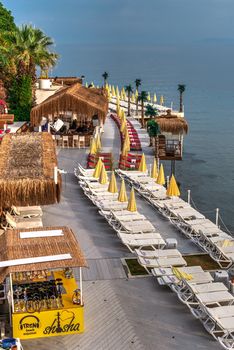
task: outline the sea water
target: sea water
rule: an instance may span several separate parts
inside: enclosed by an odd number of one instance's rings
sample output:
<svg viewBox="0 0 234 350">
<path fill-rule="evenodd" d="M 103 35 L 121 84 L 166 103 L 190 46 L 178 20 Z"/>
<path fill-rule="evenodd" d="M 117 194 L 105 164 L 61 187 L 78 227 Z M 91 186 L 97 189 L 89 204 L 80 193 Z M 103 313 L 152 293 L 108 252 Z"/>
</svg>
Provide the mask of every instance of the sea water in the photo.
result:
<svg viewBox="0 0 234 350">
<path fill-rule="evenodd" d="M 181 183 L 182 195 L 186 199 L 186 191 L 190 188 L 192 198 L 197 208 L 209 218 L 215 221 L 215 209 L 219 207 L 221 216 L 230 231 L 234 232 L 234 95 L 234 76 L 233 72 L 234 60 L 234 47 L 228 44 L 215 45 L 211 42 L 201 44 L 182 46 L 122 46 L 107 46 L 58 47 L 63 53 L 61 62 L 54 74 L 61 75 L 81 75 L 85 75 L 86 81 L 101 85 L 103 83 L 101 75 L 106 70 L 109 74 L 109 83 L 121 87 L 130 83 L 134 85 L 135 78 L 142 78 L 142 89 L 157 94 L 158 101 L 163 94 L 166 105 L 170 106 L 172 101 L 175 109 L 178 109 L 179 97 L 177 90 L 177 83 L 186 84 L 186 91 L 184 97 L 185 116 L 189 124 L 189 134 L 185 137 L 183 162 L 176 162 L 176 178 Z"/>
</svg>

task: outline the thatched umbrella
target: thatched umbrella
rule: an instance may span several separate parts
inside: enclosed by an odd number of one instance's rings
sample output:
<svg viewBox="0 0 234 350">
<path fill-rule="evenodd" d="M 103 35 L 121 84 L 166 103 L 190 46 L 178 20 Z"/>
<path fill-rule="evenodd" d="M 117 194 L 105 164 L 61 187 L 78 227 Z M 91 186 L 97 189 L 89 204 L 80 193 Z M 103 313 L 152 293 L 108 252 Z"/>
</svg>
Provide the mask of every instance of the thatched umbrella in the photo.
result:
<svg viewBox="0 0 234 350">
<path fill-rule="evenodd" d="M 60 173 L 55 181 L 54 175 L 57 164 L 57 158 L 54 143 L 51 135 L 47 133 L 22 133 L 20 134 L 8 134 L 3 137 L 0 149 L 0 208 L 8 208 L 13 205 L 18 206 L 53 204 L 59 202 L 62 182 Z"/>
</svg>

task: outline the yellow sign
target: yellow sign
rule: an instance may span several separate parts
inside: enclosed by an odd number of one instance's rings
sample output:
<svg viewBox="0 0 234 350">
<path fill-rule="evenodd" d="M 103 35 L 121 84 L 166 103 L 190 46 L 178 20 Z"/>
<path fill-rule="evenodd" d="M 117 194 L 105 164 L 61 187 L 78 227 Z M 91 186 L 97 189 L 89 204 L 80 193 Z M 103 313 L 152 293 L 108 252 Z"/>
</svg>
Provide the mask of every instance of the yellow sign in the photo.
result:
<svg viewBox="0 0 234 350">
<path fill-rule="evenodd" d="M 27 339 L 34 338 L 55 336 L 73 334 L 80 333 L 84 331 L 84 307 L 80 306 L 66 309 L 51 310 L 39 312 L 31 313 L 18 313 L 12 315 L 13 327 L 13 337 L 23 339 Z"/>
</svg>

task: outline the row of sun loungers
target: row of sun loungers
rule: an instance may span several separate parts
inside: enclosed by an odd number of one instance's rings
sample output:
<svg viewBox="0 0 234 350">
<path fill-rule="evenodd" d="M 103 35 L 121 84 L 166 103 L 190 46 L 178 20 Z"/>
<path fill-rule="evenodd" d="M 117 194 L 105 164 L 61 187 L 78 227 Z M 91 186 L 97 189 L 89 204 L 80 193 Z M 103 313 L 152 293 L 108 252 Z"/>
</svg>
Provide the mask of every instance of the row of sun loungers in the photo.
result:
<svg viewBox="0 0 234 350">
<path fill-rule="evenodd" d="M 151 271 L 161 285 L 168 285 L 172 291 L 176 293 L 180 301 L 186 305 L 194 316 L 199 319 L 205 328 L 225 349 L 229 350 L 234 348 L 234 296 L 228 291 L 228 287 L 223 283 L 219 282 L 215 282 L 212 276 L 209 272 L 205 272 L 200 266 L 185 267 L 187 266 L 178 269 L 170 268 L 154 267 Z"/>
<path fill-rule="evenodd" d="M 80 183 L 85 193 L 99 209 L 99 213 L 104 217 L 117 233 L 122 242 L 128 247 L 130 251 L 135 253 L 140 264 L 152 275 L 156 278 L 159 284 L 169 286 L 173 292 L 177 295 L 179 300 L 185 304 L 196 318 L 199 319 L 205 328 L 225 349 L 229 350 L 234 349 L 234 296 L 228 291 L 228 287 L 224 284 L 219 282 L 215 282 L 211 274 L 205 271 L 199 266 L 194 266 L 188 267 L 180 252 L 176 249 L 167 249 L 166 242 L 151 224 L 146 217 L 138 212 L 131 212 L 127 210 L 127 204 L 118 202 L 117 196 L 107 199 L 103 199 L 107 191 L 107 186 L 101 185 L 97 182 L 93 182 L 92 175 L 82 170 Z M 191 233 L 196 240 L 201 240 L 199 231 L 202 225 L 207 228 L 206 235 L 208 236 L 215 232 L 221 231 L 206 219 L 198 215 L 193 220 L 194 228 Z M 220 252 L 226 253 L 231 250 L 230 241 L 224 238 L 224 243 L 219 246 Z M 167 202 L 167 209 L 170 214 L 170 218 L 177 213 L 174 208 L 170 211 L 172 204 L 169 199 L 165 199 Z M 189 214 L 195 212 L 186 210 L 186 214 L 182 213 L 182 218 L 186 219 Z M 179 200 L 176 205 L 182 205 L 182 200 Z M 227 237 L 224 232 L 222 237 Z M 207 245 L 207 238 L 204 239 Z M 86 180 L 89 176 L 90 180 Z M 188 209 L 192 208 L 187 206 Z"/>
<path fill-rule="evenodd" d="M 137 171 L 129 171 L 117 170 L 118 175 L 130 182 L 139 193 L 154 207 L 165 217 L 169 219 L 171 223 L 187 237 L 200 247 L 206 252 L 218 263 L 221 268 L 229 268 L 233 265 L 234 259 L 234 240 L 233 238 L 196 210 L 188 203 L 180 198 L 176 197 L 169 198 L 166 194 L 166 189 L 162 186 L 155 183 L 155 179 L 153 179 L 145 173 Z"/>
</svg>

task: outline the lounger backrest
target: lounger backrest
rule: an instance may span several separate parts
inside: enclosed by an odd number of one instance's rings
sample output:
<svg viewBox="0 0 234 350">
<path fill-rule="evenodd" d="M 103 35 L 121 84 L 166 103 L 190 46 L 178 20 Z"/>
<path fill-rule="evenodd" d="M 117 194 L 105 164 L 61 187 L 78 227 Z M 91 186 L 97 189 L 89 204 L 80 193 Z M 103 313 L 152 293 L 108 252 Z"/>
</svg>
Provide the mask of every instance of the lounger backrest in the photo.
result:
<svg viewBox="0 0 234 350">
<path fill-rule="evenodd" d="M 8 212 L 6 214 L 6 218 L 7 222 L 11 227 L 16 228 L 16 226 L 17 226 L 15 221 L 12 215 Z"/>
<path fill-rule="evenodd" d="M 20 215 L 20 213 L 17 208 L 17 207 L 12 205 L 12 208 L 13 210 L 16 215 Z"/>
</svg>

